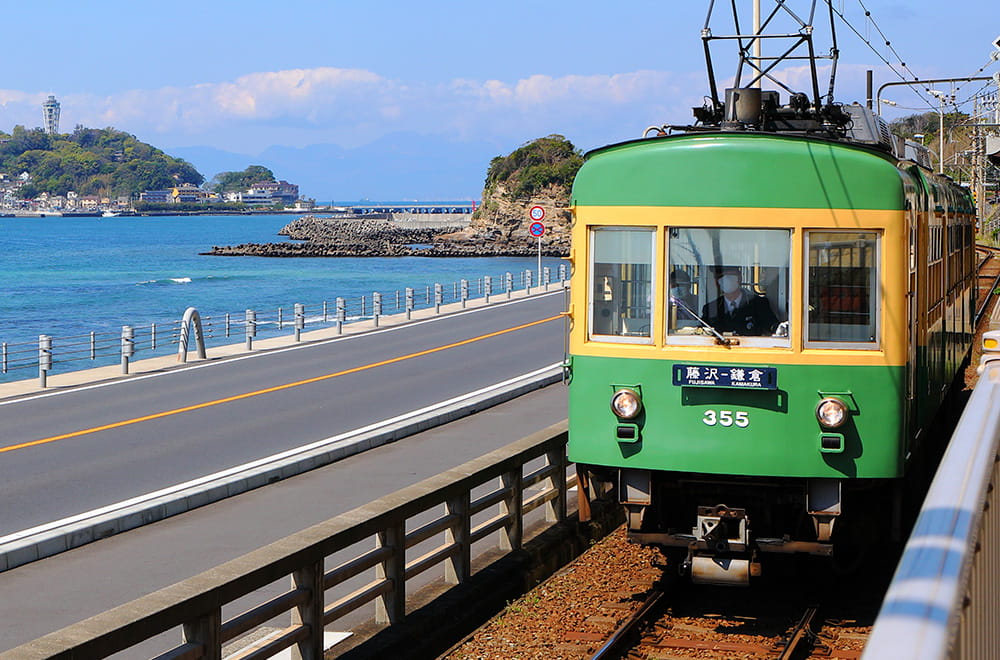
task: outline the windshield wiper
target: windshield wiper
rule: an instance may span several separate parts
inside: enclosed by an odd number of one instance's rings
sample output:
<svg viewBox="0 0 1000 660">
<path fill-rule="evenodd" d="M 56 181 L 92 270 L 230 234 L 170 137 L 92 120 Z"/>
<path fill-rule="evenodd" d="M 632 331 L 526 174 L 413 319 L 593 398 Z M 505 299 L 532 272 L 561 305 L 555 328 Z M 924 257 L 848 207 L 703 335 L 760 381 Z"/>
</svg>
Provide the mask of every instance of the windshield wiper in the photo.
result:
<svg viewBox="0 0 1000 660">
<path fill-rule="evenodd" d="M 733 343 L 730 339 L 725 337 L 720 333 L 710 324 L 692 310 L 680 299 L 670 296 L 669 299 L 671 303 L 679 307 L 699 322 L 706 329 L 714 335 L 718 343 L 729 347 Z"/>
</svg>

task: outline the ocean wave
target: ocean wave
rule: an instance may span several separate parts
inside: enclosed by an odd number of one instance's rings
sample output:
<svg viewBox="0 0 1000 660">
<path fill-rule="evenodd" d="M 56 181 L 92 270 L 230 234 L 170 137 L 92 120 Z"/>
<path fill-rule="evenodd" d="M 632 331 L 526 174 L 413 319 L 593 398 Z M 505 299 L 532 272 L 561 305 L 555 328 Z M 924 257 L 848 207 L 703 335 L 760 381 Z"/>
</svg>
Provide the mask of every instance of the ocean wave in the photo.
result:
<svg viewBox="0 0 1000 660">
<path fill-rule="evenodd" d="M 137 283 L 136 286 L 153 285 L 189 284 L 193 281 L 190 277 L 178 277 L 174 278 L 168 278 L 148 280 L 142 281 Z"/>
</svg>

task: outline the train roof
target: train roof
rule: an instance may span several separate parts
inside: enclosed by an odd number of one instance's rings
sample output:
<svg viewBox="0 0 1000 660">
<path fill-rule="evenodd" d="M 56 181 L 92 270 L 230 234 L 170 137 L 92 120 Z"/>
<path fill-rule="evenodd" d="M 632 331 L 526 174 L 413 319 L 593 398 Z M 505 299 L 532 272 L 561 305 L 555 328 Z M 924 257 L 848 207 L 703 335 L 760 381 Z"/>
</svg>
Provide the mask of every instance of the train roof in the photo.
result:
<svg viewBox="0 0 1000 660">
<path fill-rule="evenodd" d="M 574 205 L 635 206 L 839 208 L 899 210 L 905 208 L 905 188 L 898 158 L 881 146 L 821 136 L 753 131 L 707 130 L 646 138 L 613 144 L 589 152 L 572 188 Z M 929 182 L 950 183 L 926 170 L 922 176 Z"/>
</svg>

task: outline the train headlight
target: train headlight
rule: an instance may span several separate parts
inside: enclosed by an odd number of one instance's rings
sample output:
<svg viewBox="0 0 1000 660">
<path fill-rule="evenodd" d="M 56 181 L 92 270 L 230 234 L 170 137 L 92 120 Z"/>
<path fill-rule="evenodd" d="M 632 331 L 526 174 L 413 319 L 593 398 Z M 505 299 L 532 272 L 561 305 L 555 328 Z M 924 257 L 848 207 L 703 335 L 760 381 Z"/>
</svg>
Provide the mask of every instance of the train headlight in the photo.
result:
<svg viewBox="0 0 1000 660">
<path fill-rule="evenodd" d="M 826 428 L 832 429 L 837 428 L 843 425 L 847 419 L 848 413 L 848 409 L 845 403 L 838 398 L 828 397 L 821 400 L 817 406 L 816 411 L 816 415 L 820 424 Z"/>
<path fill-rule="evenodd" d="M 631 389 L 624 388 L 616 391 L 612 397 L 611 402 L 611 409 L 620 419 L 632 419 L 638 416 L 642 409 L 641 399 L 638 393 Z"/>
</svg>

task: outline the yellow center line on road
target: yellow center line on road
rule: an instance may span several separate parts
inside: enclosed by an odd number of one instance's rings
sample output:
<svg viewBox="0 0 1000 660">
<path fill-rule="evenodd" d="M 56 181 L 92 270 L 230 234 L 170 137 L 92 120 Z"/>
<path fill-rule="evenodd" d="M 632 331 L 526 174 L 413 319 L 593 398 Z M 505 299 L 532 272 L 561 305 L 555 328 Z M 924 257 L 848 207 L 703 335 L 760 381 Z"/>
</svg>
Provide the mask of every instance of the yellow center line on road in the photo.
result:
<svg viewBox="0 0 1000 660">
<path fill-rule="evenodd" d="M 445 345 L 325 375 L 210 401 L 90 428 L 0 448 L 0 453 L 41 445 L 166 417 L 275 392 L 322 381 L 390 364 L 439 352 L 514 332 L 562 318 L 562 315 L 557 315 Z"/>
</svg>

